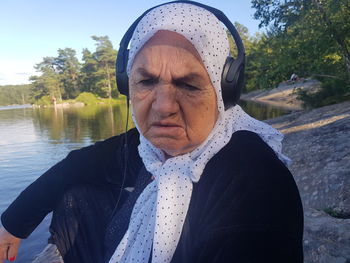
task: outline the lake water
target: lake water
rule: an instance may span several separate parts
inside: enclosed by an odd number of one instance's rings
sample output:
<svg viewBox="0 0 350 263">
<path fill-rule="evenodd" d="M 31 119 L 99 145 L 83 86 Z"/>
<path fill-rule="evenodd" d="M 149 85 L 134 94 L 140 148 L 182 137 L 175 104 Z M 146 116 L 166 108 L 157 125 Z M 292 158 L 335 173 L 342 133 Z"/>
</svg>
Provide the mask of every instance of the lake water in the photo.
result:
<svg viewBox="0 0 350 263">
<path fill-rule="evenodd" d="M 124 104 L 115 106 L 89 106 L 78 108 L 56 109 L 34 109 L 28 106 L 16 106 L 0 107 L 0 215 L 20 192 L 50 167 L 65 157 L 69 151 L 89 145 L 95 142 L 121 133 L 125 130 L 126 112 Z M 36 254 L 40 252 L 46 245 L 49 236 L 48 227 L 50 220 L 49 215 L 39 226 L 28 239 L 23 240 L 16 262 L 23 263 L 31 262 Z M 279 116 L 288 112 L 282 110 L 271 108 L 258 104 L 242 102 L 242 106 L 253 116 L 261 120 Z"/>
</svg>

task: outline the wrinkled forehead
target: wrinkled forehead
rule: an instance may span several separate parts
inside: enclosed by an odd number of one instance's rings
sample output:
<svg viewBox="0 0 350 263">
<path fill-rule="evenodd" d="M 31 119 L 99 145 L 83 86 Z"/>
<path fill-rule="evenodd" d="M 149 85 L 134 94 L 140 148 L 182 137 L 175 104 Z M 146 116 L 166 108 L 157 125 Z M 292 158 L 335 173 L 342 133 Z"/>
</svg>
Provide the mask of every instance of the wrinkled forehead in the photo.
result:
<svg viewBox="0 0 350 263">
<path fill-rule="evenodd" d="M 155 8 L 148 13 L 141 19 L 134 32 L 130 42 L 130 48 L 127 69 L 128 75 L 136 55 L 140 51 L 147 41 L 159 31 L 164 30 L 172 31 L 182 35 L 193 45 L 205 66 L 209 76 L 217 94 L 219 111 L 222 112 L 224 111 L 221 93 L 221 75 L 224 64 L 229 53 L 229 44 L 225 28 L 219 20 L 210 12 L 203 8 L 187 3 L 172 3 Z"/>
<path fill-rule="evenodd" d="M 162 47 L 168 47 L 167 51 L 174 50 L 178 51 L 174 54 L 180 55 L 181 54 L 185 54 L 184 60 L 196 59 L 202 66 L 203 64 L 201 57 L 196 49 L 191 42 L 190 42 L 182 35 L 172 31 L 166 30 L 159 30 L 141 47 L 139 51 L 135 56 L 134 61 L 131 68 L 134 68 L 137 60 L 141 57 L 145 57 L 145 53 L 151 53 L 149 56 L 153 58 L 159 54 L 153 52 L 160 52 Z M 168 56 L 169 60 L 173 61 L 171 58 L 169 52 L 162 55 Z"/>
</svg>

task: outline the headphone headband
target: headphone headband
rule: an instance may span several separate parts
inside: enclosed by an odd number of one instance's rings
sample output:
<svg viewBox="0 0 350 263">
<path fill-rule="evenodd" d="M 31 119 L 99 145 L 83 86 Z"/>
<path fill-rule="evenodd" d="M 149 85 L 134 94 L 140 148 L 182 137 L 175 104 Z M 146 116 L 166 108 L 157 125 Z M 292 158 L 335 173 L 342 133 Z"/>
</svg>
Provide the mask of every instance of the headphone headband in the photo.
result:
<svg viewBox="0 0 350 263">
<path fill-rule="evenodd" d="M 126 72 L 128 60 L 128 52 L 129 54 L 128 46 L 134 32 L 141 19 L 152 10 L 161 6 L 176 3 L 184 3 L 204 8 L 213 14 L 217 19 L 223 23 L 231 34 L 237 47 L 238 53 L 236 60 L 231 57 L 231 60 L 224 67 L 226 72 L 223 76 L 222 85 L 224 104 L 227 100 L 229 102 L 225 104 L 225 108 L 235 105 L 239 98 L 241 88 L 243 84 L 243 79 L 245 59 L 245 51 L 243 43 L 236 29 L 232 23 L 223 12 L 215 8 L 193 1 L 173 1 L 165 3 L 153 7 L 145 11 L 142 15 L 138 17 L 128 29 L 120 42 L 120 46 L 117 57 L 116 64 L 116 73 L 119 92 L 129 97 L 128 84 L 128 77 Z M 229 95 L 226 96 L 233 96 L 233 99 L 225 99 L 224 93 Z M 231 91 L 231 86 L 236 90 L 238 91 Z"/>
<path fill-rule="evenodd" d="M 158 5 L 148 9 L 142 15 L 138 17 L 128 29 L 120 42 L 120 49 L 127 49 L 129 43 L 133 33 L 138 24 L 143 17 L 152 10 L 161 6 L 174 3 L 183 3 L 190 4 L 201 7 L 209 11 L 219 20 L 225 25 L 232 35 L 236 44 L 238 51 L 238 55 L 237 59 L 244 56 L 245 52 L 244 46 L 238 32 L 232 23 L 222 11 L 212 7 L 205 5 L 204 4 L 192 1 L 188 1 L 184 0 L 186 1 L 173 1 L 161 4 Z"/>
</svg>

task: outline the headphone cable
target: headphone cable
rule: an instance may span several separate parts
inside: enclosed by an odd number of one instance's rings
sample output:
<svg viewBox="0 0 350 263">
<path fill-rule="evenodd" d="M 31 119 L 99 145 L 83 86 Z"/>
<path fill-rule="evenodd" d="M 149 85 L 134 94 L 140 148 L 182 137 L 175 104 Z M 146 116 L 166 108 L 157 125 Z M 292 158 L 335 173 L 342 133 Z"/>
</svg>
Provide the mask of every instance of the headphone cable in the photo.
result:
<svg viewBox="0 0 350 263">
<path fill-rule="evenodd" d="M 126 178 L 127 169 L 128 153 L 128 139 L 127 135 L 129 118 L 129 109 L 130 107 L 129 102 L 129 98 L 127 95 L 126 98 L 127 110 L 126 123 L 124 136 L 124 146 L 123 144 L 124 152 L 124 162 L 123 173 L 122 182 L 120 188 L 120 190 L 116 204 L 112 211 L 110 218 L 111 221 L 118 207 L 119 203 L 121 199 L 122 193 L 124 189 L 124 186 Z"/>
</svg>

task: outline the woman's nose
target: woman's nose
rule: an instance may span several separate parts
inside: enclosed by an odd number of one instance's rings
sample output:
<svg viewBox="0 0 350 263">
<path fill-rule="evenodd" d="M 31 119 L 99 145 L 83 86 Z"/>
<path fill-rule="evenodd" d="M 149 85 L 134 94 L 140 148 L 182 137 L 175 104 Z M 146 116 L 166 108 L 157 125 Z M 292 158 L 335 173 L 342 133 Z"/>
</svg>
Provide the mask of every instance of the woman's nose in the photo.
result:
<svg viewBox="0 0 350 263">
<path fill-rule="evenodd" d="M 166 117 L 170 116 L 174 114 L 178 111 L 179 107 L 176 97 L 176 90 L 174 86 L 170 84 L 165 85 L 161 84 L 159 84 L 155 89 L 155 97 L 152 105 L 152 109 L 162 117 Z"/>
</svg>

